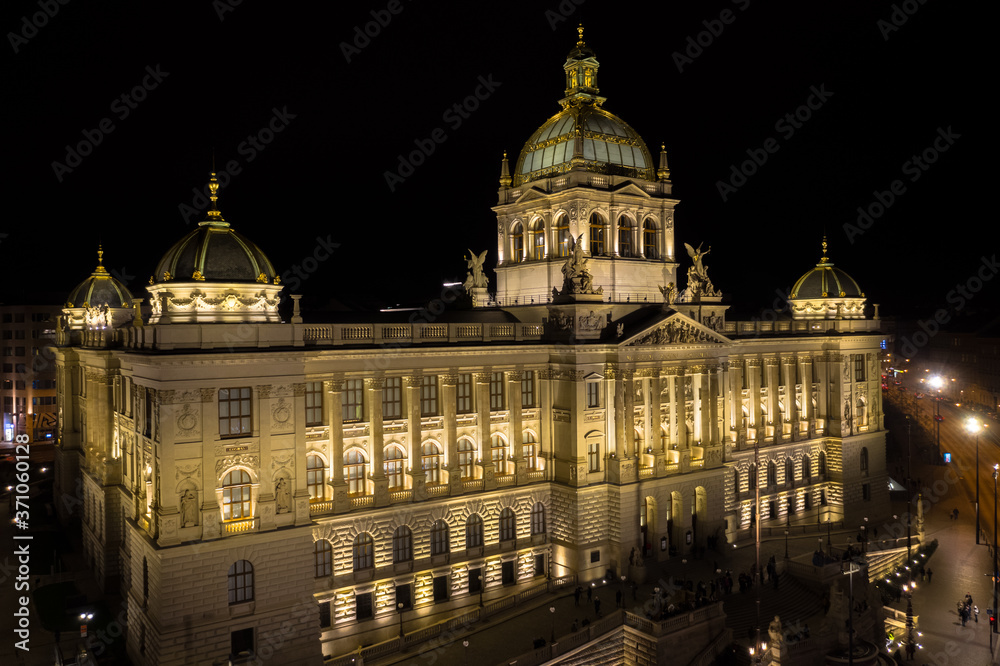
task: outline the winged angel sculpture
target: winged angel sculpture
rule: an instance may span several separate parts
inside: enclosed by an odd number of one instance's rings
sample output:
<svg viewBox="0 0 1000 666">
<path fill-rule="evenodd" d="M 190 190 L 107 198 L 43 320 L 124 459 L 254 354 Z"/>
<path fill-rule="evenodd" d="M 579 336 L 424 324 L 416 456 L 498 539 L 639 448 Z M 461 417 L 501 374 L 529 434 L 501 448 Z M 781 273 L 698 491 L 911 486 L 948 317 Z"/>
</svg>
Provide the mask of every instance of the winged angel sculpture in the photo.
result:
<svg viewBox="0 0 1000 666">
<path fill-rule="evenodd" d="M 678 300 L 685 302 L 690 302 L 696 300 L 700 297 L 720 297 L 722 292 L 716 291 L 707 273 L 707 269 L 704 265 L 703 258 L 711 251 L 711 247 L 702 252 L 701 243 L 696 250 L 690 244 L 684 243 L 686 250 L 693 263 L 688 270 L 687 276 L 688 280 L 686 289 L 682 292 Z"/>
<path fill-rule="evenodd" d="M 466 257 L 467 266 L 469 270 L 464 285 L 466 290 L 473 288 L 487 288 L 487 279 L 483 271 L 483 267 L 488 250 L 485 250 L 477 256 L 470 248 L 468 257 Z"/>
</svg>

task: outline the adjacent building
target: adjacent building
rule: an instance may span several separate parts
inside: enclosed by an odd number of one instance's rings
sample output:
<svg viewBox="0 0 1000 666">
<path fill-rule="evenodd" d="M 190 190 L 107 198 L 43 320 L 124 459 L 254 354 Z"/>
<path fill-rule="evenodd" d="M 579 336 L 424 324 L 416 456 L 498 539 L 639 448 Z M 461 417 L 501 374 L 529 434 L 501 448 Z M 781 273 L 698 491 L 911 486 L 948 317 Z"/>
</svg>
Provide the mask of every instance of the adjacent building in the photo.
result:
<svg viewBox="0 0 1000 666">
<path fill-rule="evenodd" d="M 62 310 L 59 306 L 35 304 L 28 305 L 0 304 L 0 397 L 2 401 L 2 441 L 12 442 L 17 434 L 29 434 L 34 442 L 54 439 L 56 432 L 56 406 L 55 367 L 52 347 L 55 339 L 56 320 Z"/>
</svg>

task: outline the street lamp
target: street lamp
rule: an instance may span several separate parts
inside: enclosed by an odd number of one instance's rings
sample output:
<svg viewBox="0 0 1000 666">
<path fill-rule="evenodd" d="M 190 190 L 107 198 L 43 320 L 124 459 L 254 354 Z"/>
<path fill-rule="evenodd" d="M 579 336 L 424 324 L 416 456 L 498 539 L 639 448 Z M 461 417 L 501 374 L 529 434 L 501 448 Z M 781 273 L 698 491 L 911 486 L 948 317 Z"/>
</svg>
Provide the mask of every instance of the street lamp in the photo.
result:
<svg viewBox="0 0 1000 666">
<path fill-rule="evenodd" d="M 79 616 L 80 621 L 82 622 L 81 631 L 81 636 L 82 638 L 87 636 L 89 622 L 93 617 L 93 613 L 81 613 Z"/>
<path fill-rule="evenodd" d="M 903 591 L 907 599 L 906 628 L 907 626 L 907 653 L 909 654 L 915 650 L 915 642 L 913 634 L 914 628 L 912 597 L 913 592 L 916 588 L 916 583 L 912 581 L 912 569 L 911 572 L 911 580 L 903 586 Z"/>
<path fill-rule="evenodd" d="M 980 522 L 979 485 L 979 433 L 983 426 L 977 420 L 970 418 L 966 423 L 966 430 L 971 434 L 976 434 L 976 464 L 975 468 L 976 484 L 976 544 L 980 545 Z"/>
<path fill-rule="evenodd" d="M 940 393 L 941 389 L 944 384 L 944 380 L 939 375 L 935 375 L 929 378 L 928 383 L 937 392 L 933 396 L 935 403 L 935 421 L 936 439 L 937 461 L 935 464 L 941 464 L 940 437 Z"/>
<path fill-rule="evenodd" d="M 997 573 L 998 569 L 997 562 L 998 557 L 997 552 L 997 481 L 1000 474 L 1000 464 L 995 464 L 993 473 L 994 485 L 994 535 L 993 554 L 994 552 L 992 577 L 993 581 L 993 612 L 992 617 L 996 617 L 998 602 L 998 588 Z M 997 632 L 997 624 L 995 620 L 991 625 L 991 654 L 992 652 L 992 634 Z"/>
<path fill-rule="evenodd" d="M 551 643 L 555 643 L 554 625 L 555 623 L 555 612 L 556 610 L 554 606 L 551 606 L 549 609 L 552 620 Z"/>
<path fill-rule="evenodd" d="M 851 560 L 848 564 L 848 569 L 844 570 L 842 566 L 841 574 L 850 576 L 849 601 L 849 616 L 848 621 L 849 643 L 849 650 L 848 654 L 849 660 L 849 665 L 853 666 L 853 649 L 854 645 L 853 638 L 854 631 L 853 626 L 853 574 L 862 570 L 862 566 Z"/>
<path fill-rule="evenodd" d="M 470 644 L 468 640 L 463 640 L 464 654 L 464 666 L 468 666 L 468 650 L 469 644 Z"/>
<path fill-rule="evenodd" d="M 484 584 L 483 577 L 480 573 L 478 576 L 480 598 L 479 603 L 480 608 L 484 608 L 483 598 Z"/>
<path fill-rule="evenodd" d="M 625 599 L 624 586 L 626 579 L 626 575 L 620 575 L 621 583 L 621 600 L 620 607 L 624 608 L 625 604 Z"/>
<path fill-rule="evenodd" d="M 404 639 L 403 624 L 403 613 L 404 605 L 402 601 L 397 602 L 397 606 L 399 618 L 399 635 L 400 639 Z"/>
<path fill-rule="evenodd" d="M 788 530 L 784 530 L 785 540 L 785 556 L 784 556 L 786 560 L 789 559 L 788 544 L 788 540 L 789 532 Z"/>
</svg>

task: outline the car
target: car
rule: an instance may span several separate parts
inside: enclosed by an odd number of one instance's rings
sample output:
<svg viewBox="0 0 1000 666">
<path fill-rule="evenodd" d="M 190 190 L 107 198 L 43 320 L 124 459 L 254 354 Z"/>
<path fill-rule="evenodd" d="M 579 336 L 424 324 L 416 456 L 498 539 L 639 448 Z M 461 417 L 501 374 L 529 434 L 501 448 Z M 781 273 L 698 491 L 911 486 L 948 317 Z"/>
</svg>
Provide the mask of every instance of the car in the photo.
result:
<svg viewBox="0 0 1000 666">
<path fill-rule="evenodd" d="M 915 394 L 915 398 L 917 399 L 921 399 L 925 397 L 925 394 L 920 392 L 919 392 Z"/>
<path fill-rule="evenodd" d="M 882 390 L 888 390 L 888 388 L 889 388 L 887 384 L 883 383 L 881 386 Z"/>
<path fill-rule="evenodd" d="M 934 420 L 940 422 L 944 420 L 944 418 L 942 415 L 938 414 L 934 415 Z"/>
<path fill-rule="evenodd" d="M 907 390 L 906 387 L 900 386 L 898 386 L 898 390 L 901 391 L 905 392 Z"/>
</svg>

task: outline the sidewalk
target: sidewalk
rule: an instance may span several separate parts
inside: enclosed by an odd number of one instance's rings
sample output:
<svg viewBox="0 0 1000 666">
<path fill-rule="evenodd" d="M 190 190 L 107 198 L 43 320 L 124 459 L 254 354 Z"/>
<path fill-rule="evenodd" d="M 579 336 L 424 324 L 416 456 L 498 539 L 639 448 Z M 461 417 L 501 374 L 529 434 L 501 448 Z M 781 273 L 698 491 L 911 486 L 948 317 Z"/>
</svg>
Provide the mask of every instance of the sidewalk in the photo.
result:
<svg viewBox="0 0 1000 666">
<path fill-rule="evenodd" d="M 920 645 L 915 662 L 920 664 L 978 666 L 991 664 L 989 647 L 990 639 L 987 610 L 992 604 L 992 584 L 989 574 L 992 568 L 992 557 L 987 546 L 975 544 L 975 511 L 966 490 L 959 484 L 949 484 L 944 479 L 948 467 L 914 462 L 912 476 L 920 478 L 926 487 L 948 488 L 947 492 L 934 498 L 936 502 L 926 504 L 924 517 L 927 542 L 938 540 L 938 549 L 925 565 L 933 570 L 932 582 L 918 581 L 913 598 L 913 613 L 919 617 Z M 957 613 L 957 603 L 969 593 L 980 610 L 979 622 L 971 621 L 963 627 Z M 888 605 L 905 612 L 907 604 L 905 599 Z M 901 502 L 894 505 L 894 510 L 901 516 L 908 508 Z M 960 513 L 957 521 L 951 519 L 950 512 L 959 507 Z M 994 644 L 1000 640 L 1000 634 L 994 634 Z"/>
</svg>

